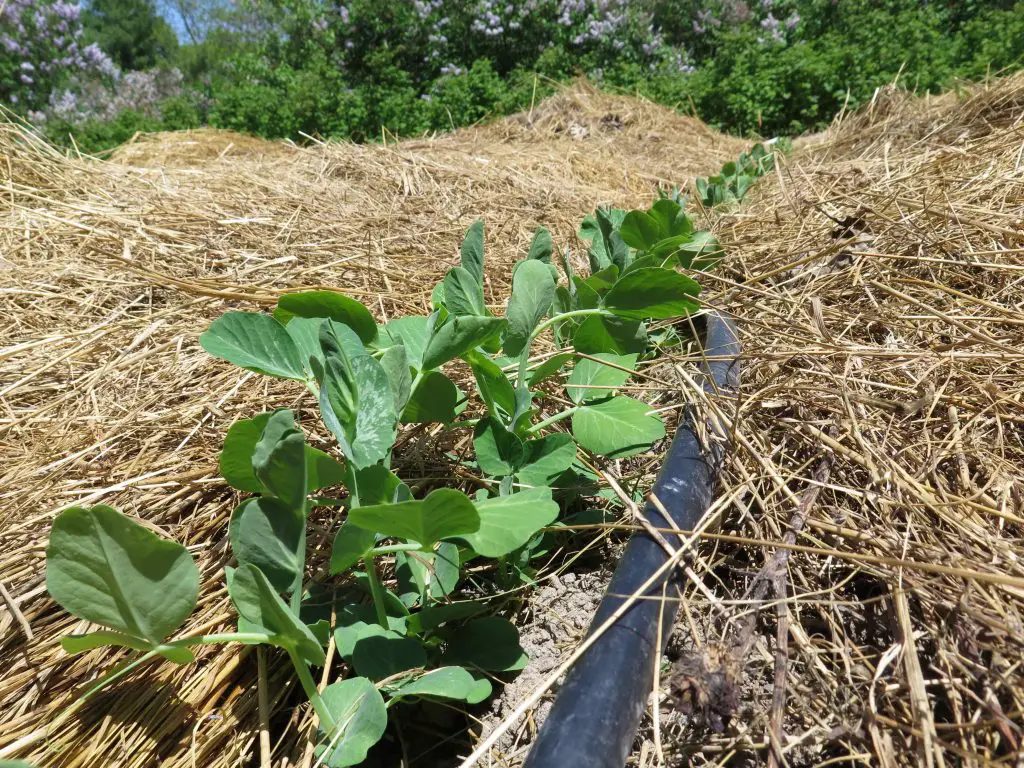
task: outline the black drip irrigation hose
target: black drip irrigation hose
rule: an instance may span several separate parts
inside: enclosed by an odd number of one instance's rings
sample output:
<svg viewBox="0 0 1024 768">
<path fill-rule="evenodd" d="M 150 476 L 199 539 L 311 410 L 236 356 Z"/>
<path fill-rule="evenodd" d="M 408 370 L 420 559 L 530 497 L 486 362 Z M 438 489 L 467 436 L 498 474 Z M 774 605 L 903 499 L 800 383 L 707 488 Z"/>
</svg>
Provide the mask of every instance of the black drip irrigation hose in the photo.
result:
<svg viewBox="0 0 1024 768">
<path fill-rule="evenodd" d="M 588 631 L 601 627 L 633 594 L 641 595 L 613 625 L 609 627 L 571 668 L 524 764 L 524 768 L 622 768 L 626 763 L 646 704 L 652 690 L 656 659 L 670 636 L 679 602 L 663 597 L 677 594 L 682 585 L 678 567 L 673 567 L 644 590 L 642 586 L 666 564 L 669 554 L 650 534 L 640 531 L 632 535 Z M 643 514 L 654 528 L 693 529 L 711 504 L 720 464 L 726 448 L 724 439 L 705 447 L 698 436 L 696 409 L 688 406 L 651 492 L 668 516 L 648 502 Z M 733 322 L 717 314 L 707 314 L 704 341 L 706 392 L 735 393 L 739 385 L 739 341 Z M 682 543 L 676 534 L 664 533 L 663 537 L 674 550 Z"/>
</svg>

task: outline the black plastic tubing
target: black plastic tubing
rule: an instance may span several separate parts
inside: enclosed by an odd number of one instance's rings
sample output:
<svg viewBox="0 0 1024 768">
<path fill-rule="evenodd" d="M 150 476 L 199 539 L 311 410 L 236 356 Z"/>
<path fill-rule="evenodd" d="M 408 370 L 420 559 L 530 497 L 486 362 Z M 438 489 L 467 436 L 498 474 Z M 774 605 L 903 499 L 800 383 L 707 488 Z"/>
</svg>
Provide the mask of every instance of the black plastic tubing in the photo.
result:
<svg viewBox="0 0 1024 768">
<path fill-rule="evenodd" d="M 680 568 L 671 568 L 645 591 L 640 588 L 668 561 L 667 551 L 644 531 L 632 535 L 592 623 L 589 632 L 601 626 L 632 594 L 643 594 L 572 666 L 525 762 L 524 768 L 622 768 L 626 763 L 652 687 L 659 633 L 663 648 L 671 633 L 679 601 L 663 599 L 663 595 L 678 595 Z M 724 439 L 716 439 L 712 445 L 703 446 L 695 428 L 695 410 L 688 407 L 653 487 L 653 494 L 668 513 L 668 518 L 649 502 L 643 513 L 655 528 L 694 529 L 711 503 L 718 470 L 726 447 Z M 734 393 L 739 387 L 739 342 L 734 323 L 718 314 L 706 315 L 704 386 L 708 392 Z M 681 544 L 678 536 L 666 533 L 664 537 L 674 550 Z"/>
</svg>

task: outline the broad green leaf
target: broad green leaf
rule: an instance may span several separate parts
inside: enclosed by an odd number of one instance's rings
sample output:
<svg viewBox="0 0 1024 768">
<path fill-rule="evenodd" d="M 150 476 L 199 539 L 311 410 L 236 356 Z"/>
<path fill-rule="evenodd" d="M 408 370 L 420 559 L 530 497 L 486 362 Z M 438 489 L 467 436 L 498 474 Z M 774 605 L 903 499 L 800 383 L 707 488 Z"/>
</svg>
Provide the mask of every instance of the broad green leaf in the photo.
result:
<svg viewBox="0 0 1024 768">
<path fill-rule="evenodd" d="M 312 379 L 318 377 L 323 368 L 323 354 L 319 340 L 320 328 L 325 320 L 321 318 L 312 318 L 292 317 L 285 327 L 286 331 L 296 344 L 306 372 L 306 378 Z"/>
<path fill-rule="evenodd" d="M 231 311 L 216 319 L 200 337 L 200 343 L 204 350 L 211 355 L 248 370 L 275 377 L 302 381 L 306 378 L 306 369 L 299 348 L 280 322 L 267 314 Z"/>
<path fill-rule="evenodd" d="M 139 651 L 148 651 L 152 649 L 151 644 L 138 638 L 116 632 L 104 630 L 83 634 L 69 635 L 61 637 L 61 645 L 65 652 L 72 655 L 101 647 L 124 647 Z M 172 647 L 163 649 L 159 653 L 162 657 L 178 664 L 187 664 L 195 661 L 195 656 L 188 647 Z"/>
<path fill-rule="evenodd" d="M 199 586 L 199 573 L 191 556 L 182 545 L 161 537 L 108 506 L 98 505 L 91 508 L 71 508 L 59 514 L 53 524 L 46 553 L 46 586 L 52 598 L 73 615 L 157 645 L 181 625 L 196 605 Z"/>
<path fill-rule="evenodd" d="M 599 295 L 603 296 L 615 283 L 619 278 L 621 270 L 618 266 L 613 264 L 599 271 L 593 273 L 587 278 L 583 282 Z"/>
<path fill-rule="evenodd" d="M 272 413 L 267 421 L 261 438 L 255 447 L 252 457 L 253 470 L 260 484 L 272 495 L 278 498 L 289 508 L 304 513 L 307 492 L 306 449 L 302 433 L 294 427 L 294 415 L 290 410 L 282 409 Z"/>
<path fill-rule="evenodd" d="M 305 446 L 307 474 L 307 489 L 311 492 L 323 488 L 331 487 L 343 484 L 345 479 L 345 469 L 344 465 L 325 452 L 308 445 Z"/>
<path fill-rule="evenodd" d="M 492 417 L 479 420 L 475 429 L 473 442 L 478 465 L 485 474 L 498 477 L 512 474 L 519 465 L 523 457 L 523 442 L 519 437 L 506 429 L 500 421 Z"/>
<path fill-rule="evenodd" d="M 349 483 L 350 490 L 358 501 L 354 506 L 367 506 L 392 503 L 398 500 L 399 489 L 404 487 L 402 481 L 386 467 L 378 464 L 356 470 Z"/>
<path fill-rule="evenodd" d="M 580 446 L 593 453 L 611 458 L 620 458 L 637 454 L 649 449 L 653 443 L 665 436 L 664 425 L 656 415 L 651 414 L 651 405 L 623 396 L 616 396 L 603 401 L 582 406 L 572 416 L 572 432 Z"/>
<path fill-rule="evenodd" d="M 422 376 L 402 413 L 402 423 L 449 423 L 454 420 L 457 414 L 457 407 L 462 396 L 455 384 L 439 371 L 427 371 Z"/>
<path fill-rule="evenodd" d="M 504 372 L 495 362 L 481 354 L 473 352 L 465 356 L 474 374 L 481 397 L 492 416 L 504 421 L 511 419 L 515 409 L 515 396 L 513 386 Z"/>
<path fill-rule="evenodd" d="M 333 683 L 323 690 L 320 696 L 336 723 L 334 731 L 325 730 L 324 725 L 320 725 L 315 752 L 319 762 L 331 768 L 343 768 L 358 765 L 364 761 L 370 748 L 380 740 L 387 726 L 387 709 L 380 693 L 371 681 L 361 677 L 356 677 Z"/>
<path fill-rule="evenodd" d="M 319 339 L 322 353 L 325 359 L 329 357 L 340 357 L 349 360 L 369 354 L 364 344 L 354 330 L 345 324 L 329 320 L 321 320 Z"/>
<path fill-rule="evenodd" d="M 252 564 L 243 564 L 236 568 L 228 582 L 229 595 L 241 619 L 245 620 L 246 626 L 270 636 L 270 644 L 298 653 L 305 660 L 315 665 L 323 665 L 325 658 L 323 649 L 308 627 L 290 611 L 262 571 Z"/>
<path fill-rule="evenodd" d="M 536 231 L 532 240 L 527 258 L 530 260 L 536 260 L 550 265 L 553 248 L 551 233 L 546 227 L 539 227 Z"/>
<path fill-rule="evenodd" d="M 667 319 L 685 316 L 700 309 L 700 304 L 696 298 L 701 288 L 694 280 L 668 268 L 651 267 L 630 272 L 619 279 L 604 298 L 604 305 L 620 317 L 637 320 L 650 318 Z"/>
<path fill-rule="evenodd" d="M 279 299 L 276 314 L 282 322 L 288 323 L 292 316 L 329 319 L 350 327 L 366 345 L 370 343 L 377 337 L 377 325 L 369 310 L 358 301 L 340 293 L 329 291 L 309 291 L 282 295 Z"/>
<path fill-rule="evenodd" d="M 573 278 L 576 298 L 574 309 L 593 309 L 600 307 L 600 295 L 596 289 L 586 280 L 577 276 Z"/>
<path fill-rule="evenodd" d="M 463 267 L 455 267 L 446 274 L 444 281 L 445 308 L 453 315 L 470 315 L 483 316 L 487 315 L 482 283 L 478 282 L 475 276 Z"/>
<path fill-rule="evenodd" d="M 396 699 L 418 697 L 437 698 L 465 701 L 470 704 L 477 704 L 491 695 L 491 683 L 485 678 L 478 680 L 464 668 L 451 666 L 435 669 L 413 679 L 407 679 L 396 684 L 386 685 L 385 689 L 391 699 Z M 487 683 L 483 687 L 480 683 Z"/>
<path fill-rule="evenodd" d="M 379 362 L 367 355 L 347 360 L 340 356 L 329 356 L 320 398 L 321 414 L 325 424 L 338 440 L 349 462 L 357 469 L 375 464 L 387 456 L 394 442 L 397 419 L 393 393 L 385 370 Z"/>
<path fill-rule="evenodd" d="M 264 412 L 251 419 L 241 419 L 233 423 L 227 433 L 219 462 L 220 472 L 229 485 L 239 490 L 255 493 L 265 493 L 266 490 L 257 478 L 252 466 L 252 457 L 272 412 Z M 340 484 L 344 478 L 344 467 L 330 455 L 311 446 L 305 445 L 309 491 Z"/>
<path fill-rule="evenodd" d="M 566 363 L 573 359 L 575 355 L 571 353 L 558 353 L 553 355 L 529 371 L 528 380 L 530 386 L 534 386 L 556 374 L 564 367 Z"/>
<path fill-rule="evenodd" d="M 233 553 L 240 564 L 248 563 L 259 568 L 278 592 L 290 591 L 296 583 L 304 564 L 305 542 L 305 518 L 299 508 L 291 507 L 272 497 L 247 498 L 232 514 L 229 525 L 229 536 Z"/>
<path fill-rule="evenodd" d="M 427 667 L 427 656 L 422 644 L 417 639 L 403 636 L 396 632 L 387 630 L 377 634 L 362 634 L 353 647 L 352 662 L 357 674 L 376 681 L 407 671 Z"/>
<path fill-rule="evenodd" d="M 686 269 L 707 270 L 719 262 L 724 255 L 724 251 L 719 241 L 712 233 L 705 231 L 699 231 L 692 234 L 686 242 L 679 245 L 673 252 L 678 259 L 680 266 Z"/>
<path fill-rule="evenodd" d="M 642 321 L 598 315 L 587 316 L 576 329 L 572 340 L 574 348 L 580 353 L 594 355 L 601 353 L 610 353 L 622 355 L 634 353 L 640 354 L 647 348 L 647 333 Z"/>
<path fill-rule="evenodd" d="M 479 346 L 505 326 L 505 320 L 500 318 L 467 316 L 460 317 L 454 316 L 434 331 L 423 354 L 422 366 L 423 370 L 436 368 L 453 359 L 461 356 Z"/>
<path fill-rule="evenodd" d="M 330 562 L 330 574 L 336 574 L 343 573 L 360 561 L 374 545 L 376 536 L 373 532 L 345 522 L 339 529 L 333 544 Z"/>
<path fill-rule="evenodd" d="M 582 358 L 577 361 L 567 383 L 566 391 L 570 399 L 576 404 L 608 397 L 614 390 L 626 383 L 635 369 L 637 359 L 637 355 L 617 355 L 605 353 L 598 353 L 592 357 L 599 359 Z"/>
<path fill-rule="evenodd" d="M 379 361 L 387 376 L 390 383 L 395 405 L 395 413 L 401 413 L 408 403 L 411 393 L 412 378 L 410 371 L 410 366 L 404 346 L 396 345 L 386 349 L 381 356 Z"/>
<path fill-rule="evenodd" d="M 430 552 L 419 551 L 395 553 L 395 569 L 405 605 L 411 606 L 426 603 L 428 597 L 437 600 L 443 598 L 453 591 L 460 577 L 460 559 L 458 546 L 451 542 L 440 542 L 436 551 Z M 410 596 L 409 601 L 404 598 Z"/>
<path fill-rule="evenodd" d="M 571 435 L 564 433 L 554 433 L 541 438 L 524 442 L 524 458 L 516 474 L 519 484 L 540 487 L 552 485 L 558 477 L 572 466 L 577 454 L 576 444 Z"/>
<path fill-rule="evenodd" d="M 526 665 L 528 657 L 519 644 L 519 636 L 516 627 L 505 618 L 498 616 L 488 616 L 471 621 L 451 633 L 442 660 L 446 664 L 472 667 L 487 671 L 500 672 L 522 670 Z"/>
<path fill-rule="evenodd" d="M 482 219 L 478 219 L 468 229 L 460 249 L 461 257 L 461 267 L 466 270 L 479 285 L 483 286 L 484 262 L 484 223 Z"/>
<path fill-rule="evenodd" d="M 399 344 L 404 345 L 409 364 L 419 370 L 422 366 L 423 352 L 429 339 L 429 318 L 422 316 L 408 316 L 392 320 L 380 327 L 380 338 L 377 344 Z"/>
<path fill-rule="evenodd" d="M 395 632 L 403 636 L 409 633 L 405 616 L 387 615 L 388 628 L 378 625 L 374 606 L 367 604 L 349 604 L 341 607 L 336 615 L 337 627 L 333 633 L 338 654 L 345 660 L 350 661 L 356 644 L 360 638 L 374 634 L 380 634 L 388 630 Z"/>
<path fill-rule="evenodd" d="M 693 230 L 693 225 L 681 204 L 675 200 L 663 198 L 655 202 L 647 213 L 657 223 L 661 233 L 661 239 L 690 234 Z"/>
<path fill-rule="evenodd" d="M 525 544 L 537 531 L 551 523 L 557 518 L 559 510 L 558 504 L 552 500 L 550 489 L 545 487 L 526 490 L 506 496 L 495 497 L 476 504 L 480 519 L 480 528 L 475 532 L 461 537 L 479 554 L 488 557 L 500 557 L 506 555 Z"/>
<path fill-rule="evenodd" d="M 442 488 L 432 491 L 424 500 L 414 500 L 391 504 L 353 508 L 349 513 L 349 522 L 385 536 L 395 537 L 420 544 L 423 549 L 428 550 L 439 540 L 474 532 L 480 527 L 480 518 L 472 501 L 464 494 L 453 489 Z"/>
<path fill-rule="evenodd" d="M 640 251 L 645 251 L 663 238 L 661 228 L 658 221 L 643 211 L 635 210 L 626 214 L 621 225 L 619 232 L 626 244 Z"/>
<path fill-rule="evenodd" d="M 524 349 L 531 334 L 550 309 L 554 300 L 555 288 L 555 281 L 546 265 L 539 261 L 527 261 L 520 264 L 513 277 L 512 292 L 506 313 L 508 324 L 505 335 L 503 348 L 507 355 L 516 356 Z"/>
</svg>

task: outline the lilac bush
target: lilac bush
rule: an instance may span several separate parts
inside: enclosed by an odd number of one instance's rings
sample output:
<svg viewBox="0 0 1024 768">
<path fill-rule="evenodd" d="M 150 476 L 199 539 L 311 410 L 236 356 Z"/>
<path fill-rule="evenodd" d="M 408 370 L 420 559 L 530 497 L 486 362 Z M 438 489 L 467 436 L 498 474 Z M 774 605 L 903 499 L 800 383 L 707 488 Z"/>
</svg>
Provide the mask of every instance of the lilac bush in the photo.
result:
<svg viewBox="0 0 1024 768">
<path fill-rule="evenodd" d="M 74 126 L 91 121 L 111 121 L 124 111 L 131 110 L 145 117 L 156 119 L 161 117 L 161 105 L 168 100 L 183 95 L 183 76 L 178 69 L 155 69 L 122 73 L 116 70 L 107 78 L 76 76 L 70 80 L 67 87 L 52 91 L 46 105 L 41 109 L 28 111 L 29 121 L 41 127 L 56 121 Z"/>
<path fill-rule="evenodd" d="M 93 77 L 103 81 L 117 76 L 117 70 L 111 59 L 94 44 L 86 45 L 82 38 L 81 5 L 70 0 L 7 0 L 0 3 L 0 99 L 18 111 L 38 110 L 48 104 L 52 93 L 66 83 L 74 72 L 75 77 Z"/>
</svg>

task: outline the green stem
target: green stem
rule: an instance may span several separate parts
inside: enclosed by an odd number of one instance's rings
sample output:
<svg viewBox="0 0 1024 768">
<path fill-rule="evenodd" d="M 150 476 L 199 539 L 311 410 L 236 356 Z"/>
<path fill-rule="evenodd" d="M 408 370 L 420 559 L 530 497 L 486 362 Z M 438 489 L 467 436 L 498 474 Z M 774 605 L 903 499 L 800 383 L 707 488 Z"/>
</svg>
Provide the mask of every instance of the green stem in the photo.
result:
<svg viewBox="0 0 1024 768">
<path fill-rule="evenodd" d="M 549 426 L 573 415 L 578 409 L 578 407 L 573 407 L 555 414 L 540 422 L 530 427 L 528 431 L 532 434 L 537 432 Z"/>
<path fill-rule="evenodd" d="M 375 557 L 376 556 L 401 552 L 416 551 L 423 548 L 418 544 L 407 543 L 401 544 L 387 545 L 371 549 L 368 554 Z"/>
<path fill-rule="evenodd" d="M 229 632 L 190 636 L 169 642 L 165 646 L 172 647 L 178 647 L 192 645 L 201 645 L 237 642 L 250 644 L 259 643 L 267 643 L 270 639 L 268 635 L 264 633 Z"/>
<path fill-rule="evenodd" d="M 321 728 L 332 738 L 337 725 L 321 696 L 316 684 L 311 675 L 308 667 L 304 660 L 293 650 L 289 650 L 288 653 L 304 691 L 320 721 Z"/>
<path fill-rule="evenodd" d="M 583 309 L 573 310 L 556 315 L 539 324 L 534 330 L 529 337 L 528 344 L 548 328 L 557 323 L 573 317 L 592 315 L 598 314 L 602 315 L 611 316 L 613 313 L 603 308 L 591 308 Z"/>
<path fill-rule="evenodd" d="M 372 555 L 368 555 L 364 559 L 369 584 L 378 622 L 384 629 L 388 629 L 389 625 L 387 620 L 385 591 L 377 571 L 375 559 Z"/>
</svg>

